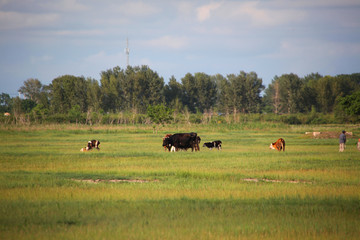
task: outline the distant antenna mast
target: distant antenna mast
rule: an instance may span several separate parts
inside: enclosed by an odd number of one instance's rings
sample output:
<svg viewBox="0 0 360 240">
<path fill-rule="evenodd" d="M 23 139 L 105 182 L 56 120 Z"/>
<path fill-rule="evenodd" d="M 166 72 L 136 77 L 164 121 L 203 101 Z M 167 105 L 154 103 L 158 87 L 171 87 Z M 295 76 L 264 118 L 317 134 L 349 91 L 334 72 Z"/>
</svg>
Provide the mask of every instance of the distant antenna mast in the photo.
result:
<svg viewBox="0 0 360 240">
<path fill-rule="evenodd" d="M 127 43 L 126 47 L 125 52 L 127 56 L 127 66 L 129 66 L 129 53 L 130 51 L 128 45 L 129 47 L 128 41 L 128 37 L 127 39 Z"/>
</svg>

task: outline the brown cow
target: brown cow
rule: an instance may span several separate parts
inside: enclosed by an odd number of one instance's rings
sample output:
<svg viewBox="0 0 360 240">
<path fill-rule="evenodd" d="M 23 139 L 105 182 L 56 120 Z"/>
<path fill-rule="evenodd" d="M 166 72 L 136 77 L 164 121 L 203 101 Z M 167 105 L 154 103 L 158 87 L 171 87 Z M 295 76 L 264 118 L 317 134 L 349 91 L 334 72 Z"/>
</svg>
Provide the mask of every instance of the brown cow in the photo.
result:
<svg viewBox="0 0 360 240">
<path fill-rule="evenodd" d="M 279 138 L 276 142 L 272 143 L 271 143 L 269 148 L 271 149 L 275 149 L 279 151 L 283 150 L 284 152 L 285 150 L 285 142 L 283 138 Z"/>
</svg>

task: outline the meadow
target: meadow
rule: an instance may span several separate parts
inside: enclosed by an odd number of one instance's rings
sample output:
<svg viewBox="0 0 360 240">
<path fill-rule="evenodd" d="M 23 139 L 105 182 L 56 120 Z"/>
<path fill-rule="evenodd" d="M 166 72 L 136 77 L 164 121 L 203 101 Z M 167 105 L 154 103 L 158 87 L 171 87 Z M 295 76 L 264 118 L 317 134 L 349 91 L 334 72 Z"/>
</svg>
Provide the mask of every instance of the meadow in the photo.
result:
<svg viewBox="0 0 360 240">
<path fill-rule="evenodd" d="M 360 154 L 355 145 L 360 133 L 360 127 L 355 125 L 294 126 L 279 124 L 248 124 L 168 125 L 159 128 L 156 135 L 150 125 L 103 125 L 97 126 L 75 125 L 36 125 L 22 126 L 0 125 L 0 136 L 3 141 L 0 148 L 0 239 L 304 239 L 358 239 L 360 235 Z M 182 151 L 174 153 L 165 152 L 162 146 L 162 137 L 167 133 L 185 132 L 196 131 L 203 142 L 221 139 L 223 143 L 222 151 L 201 148 L 201 152 Z M 303 133 L 310 131 L 340 131 L 344 129 L 353 132 L 353 137 L 348 139 L 346 152 L 338 153 L 338 138 L 313 138 Z M 269 144 L 281 137 L 286 140 L 286 152 L 279 152 L 269 149 Z M 99 139 L 101 143 L 99 151 L 79 152 L 90 139 Z"/>
</svg>

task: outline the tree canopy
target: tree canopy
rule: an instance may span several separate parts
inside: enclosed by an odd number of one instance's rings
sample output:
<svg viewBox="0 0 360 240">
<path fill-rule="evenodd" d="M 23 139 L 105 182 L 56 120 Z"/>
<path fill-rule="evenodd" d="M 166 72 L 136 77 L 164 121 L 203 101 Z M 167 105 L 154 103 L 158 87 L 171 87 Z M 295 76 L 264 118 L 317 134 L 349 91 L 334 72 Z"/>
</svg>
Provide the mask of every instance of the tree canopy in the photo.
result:
<svg viewBox="0 0 360 240">
<path fill-rule="evenodd" d="M 348 75 L 323 76 L 318 73 L 311 73 L 302 78 L 292 73 L 275 76 L 269 85 L 265 88 L 262 79 L 254 72 L 248 72 L 241 71 L 237 74 L 229 74 L 225 76 L 220 74 L 210 75 L 200 72 L 192 74 L 188 73 L 178 81 L 173 75 L 165 85 L 164 78 L 147 66 L 129 66 L 124 70 L 118 66 L 101 72 L 99 81 L 95 79 L 69 75 L 60 76 L 52 80 L 51 84 L 45 86 L 37 79 L 28 78 L 18 90 L 26 97 L 21 104 L 21 99 L 11 99 L 8 94 L 2 92 L 0 108 L 1 112 L 10 111 L 19 113 L 34 112 L 34 116 L 38 118 L 53 114 L 64 114 L 77 121 L 80 113 L 85 113 L 89 116 L 96 116 L 92 113 L 114 113 L 127 112 L 147 114 L 155 122 L 161 121 L 154 116 L 162 115 L 150 113 L 170 108 L 176 112 L 206 113 L 213 112 L 228 114 L 260 113 L 264 112 L 278 114 L 311 113 L 317 112 L 326 114 L 341 110 L 344 115 L 358 115 L 358 97 L 360 89 L 360 72 Z"/>
</svg>

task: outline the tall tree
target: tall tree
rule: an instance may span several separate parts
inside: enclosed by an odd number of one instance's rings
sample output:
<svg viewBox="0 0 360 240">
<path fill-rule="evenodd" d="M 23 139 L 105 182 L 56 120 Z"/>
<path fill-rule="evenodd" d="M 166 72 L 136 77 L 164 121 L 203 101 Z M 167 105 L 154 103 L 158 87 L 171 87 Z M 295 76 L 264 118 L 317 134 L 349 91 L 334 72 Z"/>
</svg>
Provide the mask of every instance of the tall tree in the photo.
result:
<svg viewBox="0 0 360 240">
<path fill-rule="evenodd" d="M 215 81 L 208 75 L 204 73 L 195 73 L 195 84 L 197 89 L 198 97 L 198 109 L 202 112 L 211 108 L 216 105 L 215 104 L 217 99 L 217 86 Z"/>
<path fill-rule="evenodd" d="M 121 68 L 117 66 L 112 69 L 109 69 L 106 71 L 101 72 L 101 78 L 100 82 L 101 82 L 102 103 L 102 107 L 106 112 L 111 111 L 115 111 L 120 110 L 124 108 L 124 101 L 122 83 L 125 78 L 125 73 Z"/>
<path fill-rule="evenodd" d="M 43 87 L 42 83 L 37 79 L 31 78 L 24 81 L 23 87 L 20 87 L 18 91 L 22 94 L 27 98 L 38 103 L 42 102 L 41 101 L 41 95 Z"/>
<path fill-rule="evenodd" d="M 232 112 L 235 116 L 238 112 L 247 113 L 252 113 L 260 111 L 261 99 L 260 94 L 264 87 L 262 84 L 262 79 L 258 78 L 255 72 L 246 73 L 242 70 L 238 75 L 232 74 L 228 75 L 226 80 L 222 80 L 220 86 L 221 86 L 220 95 L 221 103 L 227 111 Z"/>
<path fill-rule="evenodd" d="M 50 86 L 51 92 L 50 96 L 51 100 L 51 108 L 52 112 L 59 113 L 67 113 L 74 105 L 79 105 L 81 111 L 86 113 L 87 109 L 87 86 L 84 77 L 77 77 L 70 75 L 64 75 L 53 80 Z"/>
<path fill-rule="evenodd" d="M 168 107 L 172 108 L 178 111 L 180 111 L 182 107 L 181 98 L 182 100 L 182 85 L 178 82 L 174 76 L 172 76 L 169 80 L 168 85 L 167 83 L 164 87 L 164 91 L 165 103 L 166 103 Z"/>
<path fill-rule="evenodd" d="M 202 111 L 209 109 L 214 106 L 215 106 L 217 94 L 217 86 L 215 81 L 208 75 L 204 73 L 197 73 L 196 72 L 194 76 L 188 72 L 183 79 L 182 77 L 183 93 L 183 103 L 188 106 L 189 110 L 193 112 L 198 111 L 204 112 Z"/>
<path fill-rule="evenodd" d="M 148 89 L 146 89 L 147 96 L 148 98 L 148 102 L 145 107 L 147 108 L 147 105 L 156 105 L 163 104 L 164 102 L 164 81 L 162 77 L 159 77 L 158 73 L 152 70 L 147 66 L 142 66 L 142 68 L 141 69 L 145 77 L 148 82 Z"/>
<path fill-rule="evenodd" d="M 302 80 L 295 74 L 283 74 L 281 77 L 275 76 L 271 83 L 265 91 L 264 101 L 268 104 L 271 104 L 271 108 L 274 113 L 295 113 L 300 111 L 301 107 L 301 92 L 303 84 Z"/>
<path fill-rule="evenodd" d="M 295 74 L 290 73 L 292 74 L 283 74 L 283 75 L 279 77 L 278 82 L 279 80 L 280 96 L 280 101 L 283 108 L 280 110 L 284 113 L 294 113 L 298 112 L 300 108 L 298 99 L 300 99 L 301 93 L 302 83 L 300 78 Z"/>
<path fill-rule="evenodd" d="M 258 77 L 256 73 L 255 72 L 251 72 L 247 74 L 245 74 L 245 100 L 246 98 L 245 105 L 245 111 L 249 113 L 256 113 L 260 111 L 261 101 L 260 92 L 265 88 L 262 84 L 262 79 Z"/>
<path fill-rule="evenodd" d="M 9 94 L 5 93 L 2 93 L 0 96 L 0 112 L 2 113 L 6 112 L 10 112 L 11 110 L 12 105 L 12 101 Z"/>
<path fill-rule="evenodd" d="M 97 80 L 90 78 L 89 77 L 86 81 L 87 89 L 87 97 L 88 109 L 91 109 L 91 111 L 98 112 L 101 108 L 101 89 Z"/>
<path fill-rule="evenodd" d="M 197 108 L 197 91 L 196 87 L 194 83 L 195 82 L 195 78 L 191 73 L 187 73 L 181 80 L 183 89 L 183 93 L 182 96 L 183 96 L 182 101 L 184 105 L 188 107 L 188 108 L 191 112 L 195 112 Z"/>
<path fill-rule="evenodd" d="M 126 100 L 129 108 L 145 113 L 148 105 L 154 105 L 163 103 L 164 99 L 163 95 L 164 81 L 157 73 L 152 70 L 147 66 L 142 66 L 140 67 L 128 67 L 126 71 L 126 76 L 124 84 L 124 92 L 126 96 Z"/>
<path fill-rule="evenodd" d="M 340 97 L 338 100 L 338 104 L 343 111 L 348 115 L 352 117 L 357 117 L 359 120 L 360 116 L 360 91 L 357 91 L 350 95 L 348 95 L 344 97 Z"/>
</svg>

